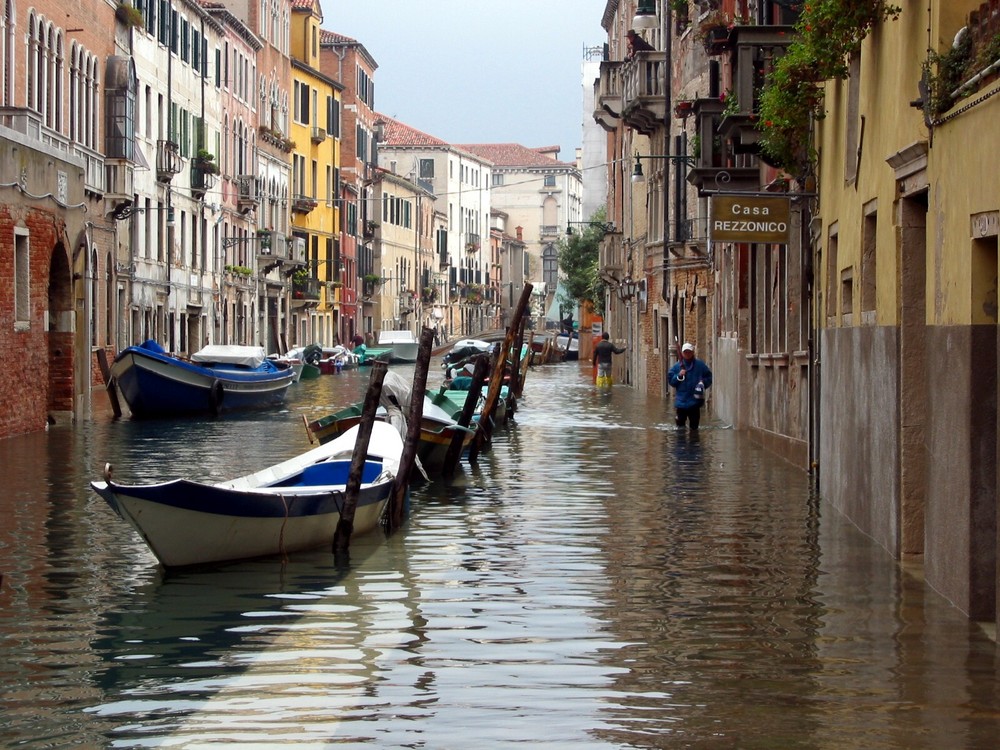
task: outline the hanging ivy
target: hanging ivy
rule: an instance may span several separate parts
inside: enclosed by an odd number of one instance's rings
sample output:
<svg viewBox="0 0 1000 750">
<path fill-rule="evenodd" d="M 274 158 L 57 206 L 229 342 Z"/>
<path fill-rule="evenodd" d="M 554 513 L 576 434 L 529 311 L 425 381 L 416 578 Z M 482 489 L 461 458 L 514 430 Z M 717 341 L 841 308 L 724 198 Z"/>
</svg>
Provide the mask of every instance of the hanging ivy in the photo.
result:
<svg viewBox="0 0 1000 750">
<path fill-rule="evenodd" d="M 809 173 L 815 161 L 816 153 L 810 141 L 810 121 L 824 117 L 822 84 L 827 80 L 847 78 L 850 57 L 858 51 L 863 41 L 879 22 L 898 19 L 901 8 L 884 0 L 814 0 L 806 3 L 796 25 L 797 35 L 782 58 L 778 60 L 762 90 L 760 101 L 761 155 L 767 161 L 795 175 Z"/>
</svg>

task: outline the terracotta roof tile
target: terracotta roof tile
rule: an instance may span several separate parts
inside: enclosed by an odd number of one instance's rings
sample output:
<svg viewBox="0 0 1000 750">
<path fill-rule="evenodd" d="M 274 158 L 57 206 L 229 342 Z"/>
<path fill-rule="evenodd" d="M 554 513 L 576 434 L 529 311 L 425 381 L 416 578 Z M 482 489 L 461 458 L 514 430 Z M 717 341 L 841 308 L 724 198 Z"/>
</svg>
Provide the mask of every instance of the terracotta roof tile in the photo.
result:
<svg viewBox="0 0 1000 750">
<path fill-rule="evenodd" d="M 405 124 L 383 114 L 377 114 L 375 119 L 384 121 L 385 125 L 381 144 L 387 146 L 441 146 L 448 147 L 448 143 Z"/>
<path fill-rule="evenodd" d="M 499 143 L 495 144 L 455 144 L 460 148 L 489 161 L 497 166 L 520 167 L 574 167 L 574 164 L 560 161 L 555 158 L 559 150 L 558 146 L 531 148 L 515 143 Z"/>
<path fill-rule="evenodd" d="M 338 33 L 322 29 L 320 31 L 320 44 L 358 44 L 357 40 Z"/>
</svg>

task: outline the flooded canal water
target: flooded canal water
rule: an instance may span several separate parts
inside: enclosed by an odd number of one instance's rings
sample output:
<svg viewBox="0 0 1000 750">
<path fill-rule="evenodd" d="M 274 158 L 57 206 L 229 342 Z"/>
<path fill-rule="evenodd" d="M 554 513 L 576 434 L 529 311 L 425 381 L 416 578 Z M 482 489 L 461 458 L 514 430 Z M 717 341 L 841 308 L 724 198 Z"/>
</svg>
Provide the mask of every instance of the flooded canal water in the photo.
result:
<svg viewBox="0 0 1000 750">
<path fill-rule="evenodd" d="M 498 430 L 493 448 L 454 480 L 413 487 L 411 516 L 401 532 L 353 540 L 350 565 L 338 568 L 327 550 L 200 571 L 163 574 L 136 534 L 87 488 L 108 460 L 121 481 L 172 478 L 224 479 L 296 454 L 308 447 L 301 416 L 314 417 L 361 397 L 368 372 L 345 373 L 295 385 L 281 414 L 228 416 L 220 421 L 95 422 L 0 442 L 5 485 L 0 504 L 0 746 L 118 748 L 284 747 L 471 748 L 996 748 L 1000 742 L 1000 675 L 994 642 L 810 493 L 809 478 L 728 429 L 708 423 L 696 437 L 673 429 L 671 409 L 617 386 L 609 396 L 596 393 L 585 369 L 567 364 L 532 369 L 515 423 Z"/>
</svg>

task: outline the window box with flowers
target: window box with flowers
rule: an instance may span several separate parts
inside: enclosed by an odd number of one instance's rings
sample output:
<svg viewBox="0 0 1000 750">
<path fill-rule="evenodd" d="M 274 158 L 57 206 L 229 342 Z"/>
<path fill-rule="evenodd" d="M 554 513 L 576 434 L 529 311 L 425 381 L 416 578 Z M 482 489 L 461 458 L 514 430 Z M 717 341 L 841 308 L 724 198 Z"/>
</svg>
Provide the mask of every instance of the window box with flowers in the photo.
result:
<svg viewBox="0 0 1000 750">
<path fill-rule="evenodd" d="M 676 118 L 685 118 L 694 113 L 694 100 L 681 100 L 676 102 L 674 109 L 674 114 Z"/>
<path fill-rule="evenodd" d="M 437 301 L 438 297 L 438 291 L 436 287 L 432 286 L 427 286 L 422 288 L 421 293 L 421 299 L 424 304 L 431 304 Z"/>
<path fill-rule="evenodd" d="M 463 298 L 467 304 L 476 305 L 482 304 L 484 300 L 484 290 L 482 285 L 478 284 L 467 284 L 462 291 Z"/>
<path fill-rule="evenodd" d="M 474 253 L 479 251 L 480 247 L 479 243 L 472 242 L 468 242 L 465 249 L 469 253 Z"/>
<path fill-rule="evenodd" d="M 382 281 L 380 276 L 376 274 L 367 274 L 362 277 L 363 287 L 363 295 L 370 298 L 375 292 L 375 291 Z"/>
</svg>

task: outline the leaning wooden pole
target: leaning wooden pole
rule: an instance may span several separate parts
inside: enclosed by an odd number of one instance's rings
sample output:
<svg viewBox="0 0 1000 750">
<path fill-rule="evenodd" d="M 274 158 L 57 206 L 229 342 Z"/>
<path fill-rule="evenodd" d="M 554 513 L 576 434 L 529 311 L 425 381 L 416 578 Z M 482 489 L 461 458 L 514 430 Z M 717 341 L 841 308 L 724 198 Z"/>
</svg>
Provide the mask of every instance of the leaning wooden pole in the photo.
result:
<svg viewBox="0 0 1000 750">
<path fill-rule="evenodd" d="M 122 411 L 118 397 L 115 380 L 111 373 L 107 357 L 107 351 L 103 348 L 97 348 L 97 360 L 104 380 L 114 416 L 119 419 L 122 415 Z"/>
<path fill-rule="evenodd" d="M 467 427 L 471 424 L 482 386 L 485 381 L 489 367 L 489 356 L 481 355 L 476 358 L 472 378 L 472 385 L 467 395 L 463 409 L 457 421 L 460 426 Z M 456 434 L 453 438 L 441 469 L 444 476 L 452 476 L 463 452 L 464 438 L 461 434 Z M 482 427 L 482 422 L 476 429 L 477 436 Z M 474 439 L 469 451 L 476 444 Z"/>
<path fill-rule="evenodd" d="M 402 524 L 406 499 L 419 445 L 425 392 L 433 342 L 434 330 L 424 326 L 420 336 L 411 394 L 410 409 L 407 420 L 407 433 L 398 471 L 391 496 L 391 502 L 387 518 L 387 530 L 392 531 L 398 529 Z"/>
<path fill-rule="evenodd" d="M 366 395 L 359 424 L 359 430 L 352 456 L 352 460 L 345 492 L 344 502 L 333 538 L 333 551 L 335 555 L 342 555 L 348 551 L 350 538 L 353 531 L 354 521 L 363 471 L 374 422 L 379 404 L 383 383 L 388 367 L 386 363 L 376 360 L 372 366 L 369 385 Z"/>
<path fill-rule="evenodd" d="M 492 417 L 493 408 L 499 396 L 502 385 L 502 375 L 507 356 L 511 348 L 515 333 L 519 329 L 521 321 L 528 306 L 533 287 L 530 283 L 525 285 L 515 310 L 494 366 L 494 371 L 490 381 L 486 399 L 480 419 L 480 425 Z M 472 445 L 478 450 L 485 444 L 489 437 L 484 431 L 478 431 Z"/>
</svg>

